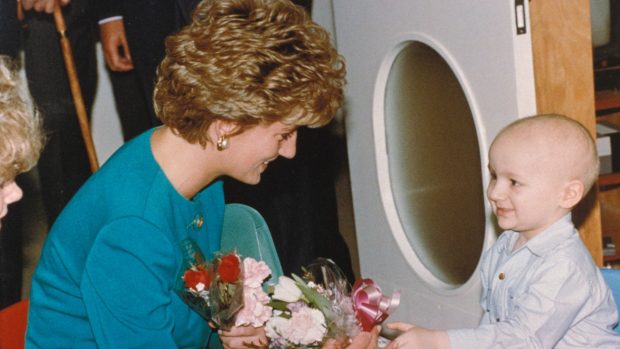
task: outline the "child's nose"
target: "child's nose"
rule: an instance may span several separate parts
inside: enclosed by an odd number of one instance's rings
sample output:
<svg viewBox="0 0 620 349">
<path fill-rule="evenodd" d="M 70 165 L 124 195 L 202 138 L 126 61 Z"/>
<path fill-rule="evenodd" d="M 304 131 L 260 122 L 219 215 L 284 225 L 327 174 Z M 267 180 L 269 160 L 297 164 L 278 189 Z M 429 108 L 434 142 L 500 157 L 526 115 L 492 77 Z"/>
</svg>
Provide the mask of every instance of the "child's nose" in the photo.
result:
<svg viewBox="0 0 620 349">
<path fill-rule="evenodd" d="M 491 200 L 499 200 L 503 198 L 504 194 L 504 192 L 500 185 L 499 185 L 495 182 L 493 182 L 489 184 L 487 191 L 487 197 Z"/>
</svg>

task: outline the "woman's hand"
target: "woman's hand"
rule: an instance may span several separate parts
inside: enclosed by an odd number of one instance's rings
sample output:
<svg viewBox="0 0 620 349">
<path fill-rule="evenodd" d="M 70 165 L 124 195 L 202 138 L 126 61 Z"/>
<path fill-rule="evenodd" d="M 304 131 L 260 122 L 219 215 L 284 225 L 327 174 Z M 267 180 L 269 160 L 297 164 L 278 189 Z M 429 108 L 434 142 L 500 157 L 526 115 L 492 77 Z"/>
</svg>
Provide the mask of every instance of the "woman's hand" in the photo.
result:
<svg viewBox="0 0 620 349">
<path fill-rule="evenodd" d="M 221 341 L 225 349 L 231 349 L 268 348 L 268 341 L 263 327 L 256 328 L 251 326 L 240 326 L 238 327 L 234 327 L 226 331 L 222 330 L 218 331 Z"/>
<path fill-rule="evenodd" d="M 340 349 L 344 348 L 351 349 L 377 349 L 378 336 L 380 331 L 380 326 L 375 326 L 371 332 L 362 332 L 353 338 L 348 340 L 344 340 L 328 339 L 321 349 Z"/>
<path fill-rule="evenodd" d="M 405 332 L 392 341 L 390 343 L 385 349 L 414 349 L 418 348 L 427 349 L 450 349 L 450 342 L 447 333 L 448 332 L 431 330 L 409 324 L 398 322 L 385 325 L 389 328 Z"/>
</svg>

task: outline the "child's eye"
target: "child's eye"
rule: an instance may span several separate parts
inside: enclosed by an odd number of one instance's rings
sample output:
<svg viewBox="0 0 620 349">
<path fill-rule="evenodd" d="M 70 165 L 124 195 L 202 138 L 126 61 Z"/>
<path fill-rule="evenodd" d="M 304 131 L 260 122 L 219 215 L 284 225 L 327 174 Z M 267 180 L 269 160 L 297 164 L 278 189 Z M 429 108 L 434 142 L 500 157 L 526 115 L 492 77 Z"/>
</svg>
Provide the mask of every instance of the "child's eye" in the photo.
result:
<svg viewBox="0 0 620 349">
<path fill-rule="evenodd" d="M 519 186 L 520 184 L 519 182 L 513 179 L 511 179 L 510 182 L 512 186 Z"/>
</svg>

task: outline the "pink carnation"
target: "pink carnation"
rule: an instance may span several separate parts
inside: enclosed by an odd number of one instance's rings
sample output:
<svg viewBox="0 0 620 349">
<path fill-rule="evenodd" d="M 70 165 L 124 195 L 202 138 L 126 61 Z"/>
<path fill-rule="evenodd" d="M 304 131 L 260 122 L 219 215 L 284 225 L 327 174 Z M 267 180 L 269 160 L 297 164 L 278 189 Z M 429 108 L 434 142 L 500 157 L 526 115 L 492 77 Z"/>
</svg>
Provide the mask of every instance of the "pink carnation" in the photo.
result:
<svg viewBox="0 0 620 349">
<path fill-rule="evenodd" d="M 271 317 L 272 307 L 266 305 L 269 301 L 269 297 L 260 289 L 255 289 L 255 292 L 247 292 L 244 296 L 244 306 L 237 315 L 236 322 L 236 326 L 250 325 L 254 327 L 261 327 Z"/>
<path fill-rule="evenodd" d="M 263 281 L 272 273 L 264 261 L 259 262 L 249 257 L 244 259 L 244 271 L 245 275 L 244 282 L 244 306 L 237 315 L 235 326 L 251 325 L 255 327 L 261 327 L 271 317 L 272 309 L 268 304 L 270 300 L 269 296 L 264 292 L 261 286 Z"/>
<path fill-rule="evenodd" d="M 271 271 L 268 265 L 263 261 L 257 261 L 254 259 L 249 257 L 244 259 L 244 286 L 254 288 L 259 288 L 267 277 L 271 275 Z"/>
<path fill-rule="evenodd" d="M 276 316 L 267 322 L 266 332 L 269 337 L 277 339 L 284 338 L 295 345 L 312 345 L 320 342 L 327 333 L 325 319 L 321 311 L 305 306 L 296 311 L 291 313 L 290 319 Z"/>
</svg>

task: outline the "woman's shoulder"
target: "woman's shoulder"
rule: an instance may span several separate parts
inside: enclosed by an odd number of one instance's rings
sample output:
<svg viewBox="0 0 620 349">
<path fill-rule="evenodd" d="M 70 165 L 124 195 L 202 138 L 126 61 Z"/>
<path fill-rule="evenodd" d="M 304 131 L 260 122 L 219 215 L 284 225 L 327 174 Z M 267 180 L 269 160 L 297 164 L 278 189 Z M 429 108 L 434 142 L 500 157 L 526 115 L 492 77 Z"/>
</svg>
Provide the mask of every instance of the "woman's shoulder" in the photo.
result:
<svg viewBox="0 0 620 349">
<path fill-rule="evenodd" d="M 109 159 L 103 164 L 98 172 L 106 173 L 107 172 L 124 172 L 136 168 L 152 167 L 157 165 L 151 151 L 150 139 L 154 129 L 151 129 L 129 141 L 123 145 L 111 155 Z"/>
</svg>

